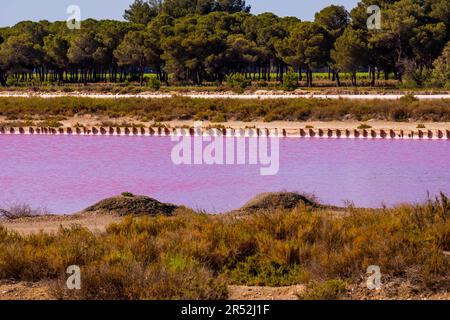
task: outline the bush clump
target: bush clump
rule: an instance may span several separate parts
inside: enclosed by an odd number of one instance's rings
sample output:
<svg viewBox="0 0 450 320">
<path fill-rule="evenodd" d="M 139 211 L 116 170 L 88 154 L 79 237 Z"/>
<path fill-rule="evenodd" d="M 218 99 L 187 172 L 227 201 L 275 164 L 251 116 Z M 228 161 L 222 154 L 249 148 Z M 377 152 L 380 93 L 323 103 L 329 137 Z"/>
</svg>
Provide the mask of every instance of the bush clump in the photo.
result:
<svg viewBox="0 0 450 320">
<path fill-rule="evenodd" d="M 312 283 L 307 287 L 306 292 L 298 294 L 299 300 L 337 300 L 346 290 L 347 285 L 346 282 L 340 279 L 334 279 L 323 282 L 325 283 Z"/>
<path fill-rule="evenodd" d="M 243 206 L 240 211 L 249 213 L 262 210 L 267 211 L 272 211 L 280 209 L 293 209 L 300 205 L 317 208 L 322 206 L 315 200 L 313 196 L 307 196 L 303 195 L 293 192 L 275 192 L 273 193 L 263 193 L 259 195 L 252 199 Z"/>
<path fill-rule="evenodd" d="M 144 196 L 136 196 L 126 191 L 122 196 L 105 199 L 85 209 L 85 212 L 105 212 L 109 214 L 117 214 L 123 216 L 130 214 L 139 215 L 156 215 L 160 214 L 165 215 L 172 215 L 177 207 L 175 205 L 162 203 L 152 198 Z"/>
</svg>

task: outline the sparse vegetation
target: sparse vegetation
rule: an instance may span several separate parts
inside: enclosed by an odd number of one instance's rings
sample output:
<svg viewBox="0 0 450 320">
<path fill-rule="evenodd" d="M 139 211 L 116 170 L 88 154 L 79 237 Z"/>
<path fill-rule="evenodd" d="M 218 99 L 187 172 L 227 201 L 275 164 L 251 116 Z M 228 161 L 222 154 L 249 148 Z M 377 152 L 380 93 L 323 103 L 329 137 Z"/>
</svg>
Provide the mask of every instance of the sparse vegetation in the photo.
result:
<svg viewBox="0 0 450 320">
<path fill-rule="evenodd" d="M 136 196 L 129 192 L 124 192 L 121 196 L 105 199 L 91 206 L 84 211 L 89 212 L 94 212 L 98 211 L 102 212 L 106 212 L 123 216 L 131 214 L 136 215 L 171 215 L 177 207 L 175 205 L 162 203 L 149 197 L 143 196 Z"/>
<path fill-rule="evenodd" d="M 316 99 L 276 99 L 272 100 L 244 99 L 196 99 L 181 97 L 177 97 L 161 99 L 142 99 L 138 98 L 120 99 L 98 99 L 70 97 L 46 99 L 42 98 L 12 98 L 0 97 L 0 115 L 12 119 L 37 117 L 57 120 L 55 124 L 63 117 L 71 117 L 75 115 L 84 115 L 105 116 L 113 119 L 122 117 L 143 118 L 154 121 L 155 125 L 163 121 L 176 120 L 225 120 L 252 121 L 263 119 L 267 121 L 283 120 L 287 121 L 328 120 L 344 120 L 349 117 L 361 121 L 368 119 L 399 121 L 450 121 L 450 99 L 427 101 L 418 101 L 406 99 L 397 101 L 371 100 L 350 100 L 344 99 L 338 100 Z M 121 124 L 131 126 L 131 122 Z"/>
<path fill-rule="evenodd" d="M 32 217 L 40 216 L 50 214 L 46 208 L 33 208 L 29 205 L 24 203 L 12 203 L 8 204 L 3 208 L 0 207 L 0 219 L 3 218 L 10 220 Z"/>
<path fill-rule="evenodd" d="M 333 279 L 327 281 L 323 283 L 311 283 L 307 288 L 306 292 L 298 294 L 299 300 L 334 300 L 339 299 L 340 296 L 346 292 L 346 286 L 347 286 L 346 282 L 340 279 Z"/>
<path fill-rule="evenodd" d="M 369 129 L 373 127 L 367 124 L 361 124 L 356 128 L 361 130 L 365 129 Z"/>
<path fill-rule="evenodd" d="M 200 214 L 187 209 L 179 209 L 174 216 L 139 217 L 127 217 L 121 222 L 109 226 L 104 234 L 93 233 L 80 227 L 61 229 L 55 234 L 39 234 L 23 236 L 0 227 L 0 279 L 30 280 L 51 280 L 54 284 L 54 295 L 59 298 L 116 299 L 222 299 L 227 297 L 226 284 L 285 286 L 293 284 L 308 284 L 308 291 L 299 295 L 303 299 L 335 299 L 345 293 L 346 285 L 361 282 L 369 265 L 380 265 L 384 279 L 391 278 L 414 279 L 415 287 L 422 292 L 448 289 L 448 274 L 450 270 L 450 261 L 443 252 L 450 250 L 450 208 L 448 199 L 443 195 L 422 205 L 404 205 L 391 209 L 360 209 L 349 207 L 346 212 L 338 215 L 332 210 L 300 206 L 290 209 L 261 210 L 245 216 Z M 78 264 L 82 271 L 83 286 L 81 291 L 66 291 L 63 279 L 67 265 Z"/>
</svg>

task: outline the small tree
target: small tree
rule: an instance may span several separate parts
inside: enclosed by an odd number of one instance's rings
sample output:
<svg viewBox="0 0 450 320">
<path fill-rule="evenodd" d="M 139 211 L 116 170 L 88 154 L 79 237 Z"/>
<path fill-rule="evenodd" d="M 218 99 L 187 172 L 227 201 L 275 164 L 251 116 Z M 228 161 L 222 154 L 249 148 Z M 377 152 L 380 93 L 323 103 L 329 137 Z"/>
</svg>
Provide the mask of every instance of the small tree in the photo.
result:
<svg viewBox="0 0 450 320">
<path fill-rule="evenodd" d="M 128 10 L 126 10 L 123 16 L 125 20 L 126 20 L 132 23 L 141 24 L 147 25 L 153 18 L 157 16 L 161 8 L 161 0 L 152 0 L 148 1 L 140 0 L 135 0 L 130 6 Z"/>
<path fill-rule="evenodd" d="M 334 63 L 334 67 L 337 72 L 350 72 L 352 76 L 352 85 L 356 86 L 356 72 L 367 63 L 367 51 L 368 53 L 367 43 L 364 38 L 364 34 L 362 30 L 355 30 L 349 27 L 345 31 L 342 36 L 338 38 L 335 44 L 335 49 L 331 51 L 331 56 Z M 336 80 L 338 87 L 340 84 L 339 77 L 337 74 Z"/>
<path fill-rule="evenodd" d="M 435 60 L 433 66 L 434 66 L 431 77 L 432 79 L 433 85 L 441 86 L 443 87 L 450 88 L 450 42 L 448 42 L 443 51 L 440 57 Z"/>
<path fill-rule="evenodd" d="M 159 61 L 159 56 L 152 48 L 151 41 L 149 38 L 147 33 L 143 31 L 132 31 L 126 35 L 122 42 L 114 52 L 116 58 L 120 67 L 127 68 L 136 69 L 139 76 L 140 83 L 142 86 L 144 79 L 144 74 L 145 68 L 150 66 L 154 67 Z"/>
<path fill-rule="evenodd" d="M 291 68 L 290 67 L 288 74 L 287 72 L 284 78 L 283 85 L 283 86 L 286 90 L 291 91 L 292 91 L 298 88 L 299 87 L 298 76 L 299 75 L 295 74 L 293 69 Z"/>
</svg>

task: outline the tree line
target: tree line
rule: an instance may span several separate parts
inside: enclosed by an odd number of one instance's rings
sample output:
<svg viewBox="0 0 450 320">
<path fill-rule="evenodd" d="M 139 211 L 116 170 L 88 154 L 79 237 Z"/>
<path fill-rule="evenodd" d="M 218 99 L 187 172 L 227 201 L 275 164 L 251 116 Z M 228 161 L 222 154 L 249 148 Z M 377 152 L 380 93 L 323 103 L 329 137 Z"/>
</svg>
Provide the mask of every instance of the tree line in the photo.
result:
<svg viewBox="0 0 450 320">
<path fill-rule="evenodd" d="M 206 81 L 219 83 L 236 75 L 252 79 L 284 82 L 288 74 L 291 82 L 293 73 L 309 87 L 313 85 L 313 70 L 327 70 L 330 77 L 339 87 L 341 72 L 350 73 L 353 85 L 357 84 L 357 71 L 369 71 L 371 86 L 376 85 L 376 79 L 390 77 L 419 86 L 432 82 L 437 86 L 450 86 L 450 0 L 362 0 L 350 13 L 342 6 L 331 5 L 316 13 L 314 21 L 301 21 L 294 17 L 279 17 L 271 13 L 252 15 L 244 0 L 136 0 L 124 14 L 125 21 L 104 20 L 98 21 L 91 19 L 83 21 L 79 30 L 69 30 L 65 22 L 25 21 L 10 27 L 0 29 L 0 84 L 5 86 L 12 82 L 29 81 L 62 83 L 84 83 L 138 81 L 143 84 L 147 72 L 155 73 L 158 80 L 169 84 L 169 73 L 171 82 L 200 85 Z M 381 8 L 382 20 L 381 29 L 367 29 L 367 7 L 374 4 Z"/>
</svg>

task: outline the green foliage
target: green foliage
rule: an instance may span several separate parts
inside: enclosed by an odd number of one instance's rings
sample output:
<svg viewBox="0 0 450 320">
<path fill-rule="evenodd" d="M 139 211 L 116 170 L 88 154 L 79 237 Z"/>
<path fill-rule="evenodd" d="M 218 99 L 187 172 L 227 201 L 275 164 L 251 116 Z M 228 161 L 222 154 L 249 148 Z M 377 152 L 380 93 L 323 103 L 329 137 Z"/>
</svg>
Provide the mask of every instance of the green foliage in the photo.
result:
<svg viewBox="0 0 450 320">
<path fill-rule="evenodd" d="M 134 194 L 130 192 L 123 192 L 121 195 L 125 197 L 134 197 Z"/>
<path fill-rule="evenodd" d="M 356 86 L 356 75 L 357 71 L 367 64 L 368 58 L 367 54 L 368 50 L 364 31 L 360 30 L 355 30 L 349 26 L 340 37 L 335 41 L 335 49 L 331 53 L 332 60 L 334 61 L 333 67 L 338 72 L 350 72 L 352 75 L 352 84 Z"/>
<path fill-rule="evenodd" d="M 361 124 L 356 128 L 360 130 L 364 129 L 368 129 L 372 128 L 372 126 L 365 124 Z"/>
<path fill-rule="evenodd" d="M 243 76 L 240 74 L 233 74 L 235 75 L 228 76 L 226 77 L 226 81 L 229 86 L 233 88 L 237 88 L 243 90 L 251 86 L 251 79 L 248 79 Z"/>
<path fill-rule="evenodd" d="M 0 28 L 0 85 L 41 85 L 47 83 L 93 83 L 104 82 L 119 83 L 143 82 L 143 74 L 151 69 L 164 84 L 175 83 L 201 85 L 205 82 L 222 83 L 227 75 L 256 73 L 255 80 L 280 81 L 287 66 L 306 73 L 306 86 L 313 86 L 312 72 L 325 66 L 352 73 L 352 83 L 356 86 L 355 71 L 370 68 L 372 85 L 376 69 L 383 72 L 387 79 L 392 74 L 407 87 L 419 87 L 431 83 L 443 86 L 448 85 L 445 76 L 436 71 L 429 83 L 430 69 L 442 70 L 448 64 L 443 60 L 436 60 L 449 40 L 450 20 L 448 0 L 423 1 L 411 0 L 378 1 L 383 15 L 381 30 L 367 30 L 367 6 L 373 4 L 368 0 L 360 1 L 350 15 L 342 6 L 331 5 L 317 13 L 314 22 L 302 22 L 292 17 L 281 18 L 271 13 L 251 15 L 245 0 L 135 0 L 124 14 L 125 22 L 109 20 L 96 21 L 91 19 L 83 21 L 83 29 L 70 32 L 63 21 L 50 23 L 46 21 L 36 22 L 24 21 L 10 28 Z"/>
<path fill-rule="evenodd" d="M 411 104 L 411 103 L 419 101 L 419 99 L 412 94 L 406 94 L 402 96 L 399 100 L 402 102 L 409 104 Z"/>
<path fill-rule="evenodd" d="M 153 77 L 152 76 L 149 80 L 148 85 L 150 87 L 154 90 L 157 91 L 161 88 L 161 81 Z"/>
<path fill-rule="evenodd" d="M 344 31 L 346 27 L 350 24 L 350 16 L 344 6 L 331 5 L 326 7 L 319 12 L 315 14 L 315 22 L 323 26 L 327 31 L 331 33 L 334 39 L 338 38 Z"/>
<path fill-rule="evenodd" d="M 131 23 L 147 25 L 150 22 L 152 18 L 156 17 L 160 10 L 160 6 L 158 1 L 152 0 L 148 1 L 142 0 L 134 0 L 127 11 L 126 9 L 123 18 Z"/>
<path fill-rule="evenodd" d="M 433 85 L 439 86 L 447 88 L 450 88 L 450 41 L 444 49 L 440 57 L 439 57 L 434 61 L 433 66 L 434 66 L 431 77 Z"/>
<path fill-rule="evenodd" d="M 277 50 L 282 57 L 285 63 L 296 68 L 302 67 L 306 68 L 307 84 L 308 87 L 312 86 L 312 69 L 319 68 L 325 66 L 329 60 L 330 50 L 332 46 L 332 39 L 329 33 L 320 24 L 313 22 L 302 22 L 294 25 L 290 31 L 290 35 L 283 40 L 277 43 Z"/>
<path fill-rule="evenodd" d="M 289 91 L 292 91 L 298 88 L 299 87 L 298 76 L 296 73 L 294 73 L 292 69 L 284 76 L 283 83 L 283 88 Z"/>
<path fill-rule="evenodd" d="M 329 280 L 321 284 L 317 283 L 310 284 L 307 289 L 306 292 L 298 294 L 299 300 L 337 300 L 346 291 L 347 283 L 340 279 L 332 279 L 334 280 Z"/>
</svg>

